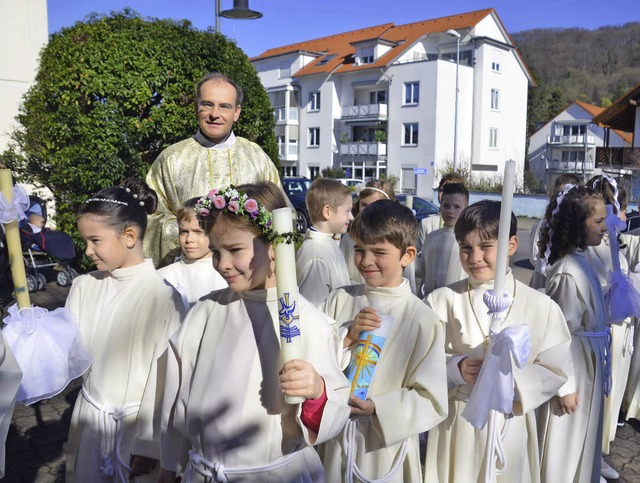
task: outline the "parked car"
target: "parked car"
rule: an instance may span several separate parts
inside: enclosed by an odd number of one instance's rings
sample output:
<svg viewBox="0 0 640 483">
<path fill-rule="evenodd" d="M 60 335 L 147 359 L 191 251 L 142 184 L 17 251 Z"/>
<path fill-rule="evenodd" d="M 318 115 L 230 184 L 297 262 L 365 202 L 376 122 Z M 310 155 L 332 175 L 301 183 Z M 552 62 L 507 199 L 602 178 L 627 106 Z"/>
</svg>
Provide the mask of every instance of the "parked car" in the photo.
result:
<svg viewBox="0 0 640 483">
<path fill-rule="evenodd" d="M 336 180 L 347 186 L 351 187 L 355 187 L 359 185 L 364 183 L 364 181 L 359 179 L 347 178 L 337 178 Z"/>
<path fill-rule="evenodd" d="M 433 203 L 424 198 L 413 195 L 413 210 L 415 211 L 417 220 L 420 221 L 430 215 L 439 213 L 439 208 Z M 400 203 L 405 204 L 406 202 L 406 194 L 396 194 L 396 197 Z"/>
<path fill-rule="evenodd" d="M 296 228 L 298 232 L 305 233 L 310 224 L 310 218 L 306 206 L 306 195 L 307 191 L 311 185 L 311 180 L 304 177 L 285 177 L 282 181 L 284 190 L 296 211 Z"/>
<path fill-rule="evenodd" d="M 627 218 L 627 225 L 625 229 L 624 228 L 623 233 L 626 233 L 634 235 L 639 235 L 640 233 L 640 216 L 632 216 Z"/>
</svg>

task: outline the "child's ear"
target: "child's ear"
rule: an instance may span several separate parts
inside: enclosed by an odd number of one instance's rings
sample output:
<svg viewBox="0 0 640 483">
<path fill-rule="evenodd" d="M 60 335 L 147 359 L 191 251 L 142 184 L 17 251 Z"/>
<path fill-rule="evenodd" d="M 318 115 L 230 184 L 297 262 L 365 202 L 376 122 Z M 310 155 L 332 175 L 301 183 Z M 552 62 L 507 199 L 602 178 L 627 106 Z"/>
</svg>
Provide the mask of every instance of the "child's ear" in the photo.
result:
<svg viewBox="0 0 640 483">
<path fill-rule="evenodd" d="M 508 243 L 508 255 L 509 257 L 513 256 L 516 252 L 518 245 L 518 240 L 517 236 L 513 235 L 515 236 L 510 237 Z"/>
<path fill-rule="evenodd" d="M 332 209 L 330 205 L 326 204 L 323 208 L 322 211 L 323 221 L 325 221 L 329 220 Z"/>
<path fill-rule="evenodd" d="M 130 225 L 125 228 L 124 233 L 127 248 L 134 248 L 136 245 L 139 237 L 138 228 L 132 225 Z"/>
<path fill-rule="evenodd" d="M 401 258 L 400 262 L 403 269 L 410 265 L 415 259 L 417 255 L 417 251 L 416 247 L 412 246 L 408 246 L 406 250 L 404 255 Z"/>
</svg>

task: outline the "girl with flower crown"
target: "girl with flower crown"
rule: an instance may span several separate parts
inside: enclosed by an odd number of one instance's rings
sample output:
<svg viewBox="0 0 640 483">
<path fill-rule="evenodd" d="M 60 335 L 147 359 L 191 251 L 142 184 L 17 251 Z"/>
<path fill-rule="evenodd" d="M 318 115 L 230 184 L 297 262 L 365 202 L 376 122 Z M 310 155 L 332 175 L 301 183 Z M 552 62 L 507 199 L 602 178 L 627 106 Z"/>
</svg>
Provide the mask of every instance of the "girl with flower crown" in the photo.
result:
<svg viewBox="0 0 640 483">
<path fill-rule="evenodd" d="M 540 415 L 539 423 L 542 482 L 592 482 L 600 480 L 603 413 L 603 402 L 608 383 L 606 358 L 609 350 L 609 332 L 605 324 L 605 304 L 598 276 L 587 258 L 588 248 L 598 246 L 606 232 L 605 219 L 606 215 L 605 204 L 601 195 L 592 189 L 568 184 L 562 192 L 552 197 L 545 214 L 546 225 L 541 232 L 539 257 L 542 271 L 546 276 L 546 292 L 561 308 L 572 336 L 570 349 L 573 373 Z M 568 367 L 566 373 L 572 374 Z"/>
<path fill-rule="evenodd" d="M 106 481 L 122 483 L 129 481 L 130 476 L 138 476 L 150 472 L 159 457 L 159 437 L 154 437 L 152 425 L 153 401 L 143 405 L 143 392 L 147 385 L 156 386 L 157 358 L 165 349 L 168 339 L 180 324 L 183 308 L 180 298 L 155 270 L 151 261 L 143 258 L 142 246 L 148 215 L 154 212 L 157 202 L 156 194 L 145 183 L 129 178 L 119 187 L 103 189 L 86 201 L 79 212 L 78 229 L 87 244 L 86 253 L 98 270 L 75 278 L 65 306 L 78 320 L 82 343 L 93 358 L 92 368 L 83 376 L 83 383 L 73 411 L 67 450 L 66 481 L 80 483 Z M 148 475 L 135 481 L 155 481 L 156 475 Z"/>
<path fill-rule="evenodd" d="M 323 470 L 318 456 L 310 445 L 328 440 L 340 432 L 349 415 L 346 397 L 337 395 L 336 389 L 349 385 L 336 363 L 334 341 L 330 327 L 330 320 L 303 298 L 299 298 L 301 318 L 300 327 L 304 359 L 281 362 L 278 307 L 275 278 L 274 244 L 292 241 L 276 237 L 271 226 L 271 210 L 288 206 L 280 189 L 272 183 L 266 182 L 227 188 L 223 191 L 213 190 L 198 203 L 195 209 L 210 240 L 214 266 L 230 287 L 212 293 L 198 302 L 188 314 L 180 330 L 170 341 L 162 415 L 161 458 L 162 476 L 160 481 L 173 483 L 177 473 L 184 472 L 185 481 L 258 481 L 262 482 L 323 481 Z M 293 405 L 285 403 L 284 395 L 304 397 L 305 403 Z"/>
</svg>

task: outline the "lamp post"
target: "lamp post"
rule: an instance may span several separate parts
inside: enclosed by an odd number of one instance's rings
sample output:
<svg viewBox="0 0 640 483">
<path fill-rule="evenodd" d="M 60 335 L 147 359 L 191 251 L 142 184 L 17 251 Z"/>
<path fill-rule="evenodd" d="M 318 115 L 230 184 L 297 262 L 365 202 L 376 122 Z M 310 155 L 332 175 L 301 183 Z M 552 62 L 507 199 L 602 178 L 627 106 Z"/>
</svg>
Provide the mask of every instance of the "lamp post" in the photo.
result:
<svg viewBox="0 0 640 483">
<path fill-rule="evenodd" d="M 451 29 L 447 31 L 448 35 L 456 38 L 456 69 L 455 92 L 454 124 L 454 135 L 453 158 L 453 170 L 456 171 L 457 167 L 457 145 L 458 123 L 458 104 L 459 82 L 459 78 L 460 44 L 461 34 L 455 30 Z"/>
<path fill-rule="evenodd" d="M 215 0 L 215 32 L 220 34 L 220 17 L 230 18 L 231 19 L 239 19 L 248 20 L 261 18 L 264 15 L 260 12 L 249 9 L 248 4 L 248 0 L 234 0 L 234 5 L 233 9 L 221 11 L 221 0 Z"/>
</svg>

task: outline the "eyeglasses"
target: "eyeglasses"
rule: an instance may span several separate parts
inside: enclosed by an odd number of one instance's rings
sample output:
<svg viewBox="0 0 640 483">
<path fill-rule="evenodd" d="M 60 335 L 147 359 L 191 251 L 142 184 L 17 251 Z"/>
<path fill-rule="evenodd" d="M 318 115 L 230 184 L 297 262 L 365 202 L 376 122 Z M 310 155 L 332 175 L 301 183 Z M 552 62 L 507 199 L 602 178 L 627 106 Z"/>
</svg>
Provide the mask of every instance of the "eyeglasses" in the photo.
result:
<svg viewBox="0 0 640 483">
<path fill-rule="evenodd" d="M 228 114 L 233 112 L 236 108 L 236 106 L 226 103 L 216 105 L 208 101 L 201 101 L 199 104 L 199 112 L 204 112 L 208 113 L 212 112 L 216 108 L 218 109 L 219 113 L 224 114 Z"/>
</svg>

